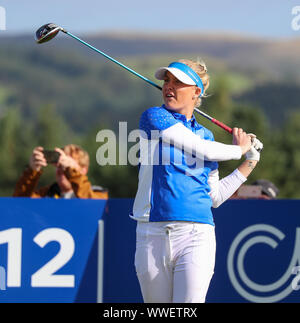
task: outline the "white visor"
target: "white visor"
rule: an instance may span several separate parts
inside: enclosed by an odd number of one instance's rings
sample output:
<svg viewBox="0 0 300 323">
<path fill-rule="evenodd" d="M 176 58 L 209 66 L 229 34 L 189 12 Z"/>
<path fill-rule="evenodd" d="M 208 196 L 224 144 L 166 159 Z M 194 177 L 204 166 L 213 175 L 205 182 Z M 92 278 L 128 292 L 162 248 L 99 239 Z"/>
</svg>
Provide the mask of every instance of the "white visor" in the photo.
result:
<svg viewBox="0 0 300 323">
<path fill-rule="evenodd" d="M 171 74 L 172 74 L 179 80 L 183 83 L 189 85 L 196 85 L 196 84 L 187 74 L 180 70 L 176 68 L 172 67 L 161 67 L 156 71 L 155 76 L 158 80 L 164 80 L 165 75 L 168 70 Z"/>
</svg>

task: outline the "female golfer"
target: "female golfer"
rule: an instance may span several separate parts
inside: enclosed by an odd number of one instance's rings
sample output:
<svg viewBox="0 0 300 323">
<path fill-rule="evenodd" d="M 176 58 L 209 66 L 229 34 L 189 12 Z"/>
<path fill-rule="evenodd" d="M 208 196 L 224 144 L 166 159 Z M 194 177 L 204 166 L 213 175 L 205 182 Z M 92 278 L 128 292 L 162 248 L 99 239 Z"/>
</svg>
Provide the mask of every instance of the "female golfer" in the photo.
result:
<svg viewBox="0 0 300 323">
<path fill-rule="evenodd" d="M 150 108 L 143 113 L 140 120 L 140 158 L 139 183 L 131 217 L 138 221 L 135 261 L 135 266 L 143 297 L 144 302 L 183 303 L 204 302 L 214 270 L 216 245 L 215 240 L 214 224 L 211 207 L 217 207 L 230 197 L 245 180 L 258 162 L 260 155 L 257 150 L 263 146 L 252 134 L 252 138 L 241 129 L 233 128 L 233 145 L 226 145 L 215 141 L 212 133 L 197 122 L 193 114 L 194 108 L 201 104 L 201 100 L 209 86 L 209 78 L 205 64 L 186 60 L 182 60 L 158 69 L 155 75 L 157 79 L 164 81 L 162 93 L 164 105 Z M 218 173 L 218 161 L 237 160 L 245 154 L 247 159 L 232 174 L 220 180 Z"/>
</svg>

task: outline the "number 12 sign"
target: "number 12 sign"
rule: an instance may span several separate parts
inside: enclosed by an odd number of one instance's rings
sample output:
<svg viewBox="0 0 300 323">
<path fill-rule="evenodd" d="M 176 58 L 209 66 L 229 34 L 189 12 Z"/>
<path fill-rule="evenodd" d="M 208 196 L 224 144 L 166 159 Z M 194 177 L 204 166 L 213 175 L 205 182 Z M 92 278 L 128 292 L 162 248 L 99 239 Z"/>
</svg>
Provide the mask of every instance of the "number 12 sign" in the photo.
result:
<svg viewBox="0 0 300 323">
<path fill-rule="evenodd" d="M 0 302 L 58 302 L 97 301 L 97 292 L 98 264 L 97 260 L 98 248 L 98 223 L 103 214 L 106 201 L 100 200 L 69 200 L 10 198 L 0 198 L 0 266 L 5 269 L 6 276 L 5 289 L 0 290 Z"/>
<path fill-rule="evenodd" d="M 73 256 L 75 248 L 74 240 L 71 234 L 65 230 L 58 228 L 50 228 L 42 231 L 35 236 L 33 241 L 43 249 L 50 242 L 55 241 L 59 243 L 60 247 L 58 254 L 53 257 L 53 258 L 34 273 L 31 275 L 31 287 L 75 287 L 74 275 L 55 275 L 54 273 L 64 266 Z M 7 244 L 8 255 L 7 258 L 7 287 L 21 287 L 21 279 L 22 239 L 22 228 L 14 228 L 6 230 L 0 232 L 0 244 Z"/>
</svg>

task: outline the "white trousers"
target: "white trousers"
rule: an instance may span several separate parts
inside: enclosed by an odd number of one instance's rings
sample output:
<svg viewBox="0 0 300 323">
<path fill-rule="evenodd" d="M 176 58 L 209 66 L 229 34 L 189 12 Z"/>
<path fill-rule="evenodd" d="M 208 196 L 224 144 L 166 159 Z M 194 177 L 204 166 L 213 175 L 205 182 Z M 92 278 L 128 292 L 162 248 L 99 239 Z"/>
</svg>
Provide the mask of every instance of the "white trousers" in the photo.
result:
<svg viewBox="0 0 300 323">
<path fill-rule="evenodd" d="M 204 303 L 208 288 L 214 271 L 216 246 L 214 226 L 207 224 L 188 222 L 176 222 L 138 222 L 137 227 L 137 235 L 135 259 L 135 266 L 144 301 L 146 303 Z"/>
</svg>

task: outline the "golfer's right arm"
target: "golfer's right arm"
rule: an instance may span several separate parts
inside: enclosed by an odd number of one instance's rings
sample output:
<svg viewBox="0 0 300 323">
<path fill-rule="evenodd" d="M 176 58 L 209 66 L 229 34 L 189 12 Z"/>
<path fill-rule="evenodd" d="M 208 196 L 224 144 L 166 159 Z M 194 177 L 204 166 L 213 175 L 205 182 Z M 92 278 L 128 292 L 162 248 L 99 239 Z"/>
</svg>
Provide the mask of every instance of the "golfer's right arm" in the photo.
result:
<svg viewBox="0 0 300 323">
<path fill-rule="evenodd" d="M 251 143 L 250 137 L 249 137 L 240 129 L 234 128 L 234 136 L 235 140 L 233 145 L 228 145 L 210 140 L 202 139 L 181 123 L 174 118 L 171 113 L 162 108 L 155 107 L 147 110 L 142 114 L 140 121 L 140 129 L 146 131 L 149 140 L 151 137 L 151 131 L 159 131 L 162 141 L 168 144 L 171 144 L 178 148 L 183 150 L 188 153 L 196 155 L 196 158 L 209 161 L 216 161 L 239 160 L 243 154 L 244 154 L 250 149 Z"/>
<path fill-rule="evenodd" d="M 167 143 L 171 143 L 178 148 L 183 148 L 187 152 L 191 154 L 195 153 L 197 157 L 209 161 L 216 161 L 239 160 L 243 154 L 244 154 L 250 149 L 251 143 L 251 139 L 247 135 L 247 134 L 240 129 L 234 128 L 236 135 L 237 139 L 233 145 L 228 145 L 221 143 L 213 141 L 207 140 L 202 139 L 197 135 L 180 123 L 178 123 L 162 131 L 161 130 L 161 135 L 162 141 Z"/>
</svg>

